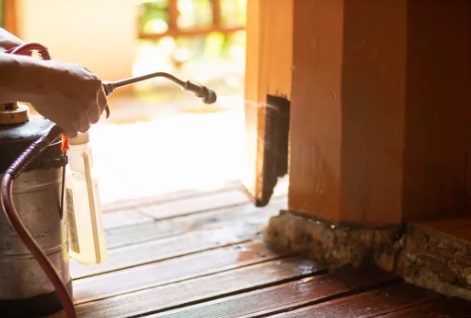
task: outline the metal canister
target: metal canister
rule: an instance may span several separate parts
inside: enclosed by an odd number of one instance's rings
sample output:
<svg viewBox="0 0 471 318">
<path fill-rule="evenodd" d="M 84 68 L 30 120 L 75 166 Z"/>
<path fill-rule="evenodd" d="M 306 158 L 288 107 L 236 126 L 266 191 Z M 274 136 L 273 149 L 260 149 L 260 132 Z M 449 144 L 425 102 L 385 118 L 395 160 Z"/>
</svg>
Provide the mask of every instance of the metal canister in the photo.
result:
<svg viewBox="0 0 471 318">
<path fill-rule="evenodd" d="M 71 288 L 71 280 L 69 272 L 69 262 L 66 221 L 63 211 L 64 201 L 63 191 L 66 156 L 62 153 L 60 142 L 52 144 L 16 179 L 13 189 L 13 201 L 20 216 L 29 231 L 49 258 L 62 278 L 63 282 Z M 61 305 L 55 293 L 54 288 L 40 266 L 21 241 L 9 223 L 0 205 L 0 312 L 3 317 L 34 317 L 46 315 L 61 309 Z M 0 171 L 2 175 L 8 167 L 28 146 L 51 128 L 53 124 L 40 116 L 31 116 L 27 122 L 16 124 L 0 125 Z"/>
</svg>

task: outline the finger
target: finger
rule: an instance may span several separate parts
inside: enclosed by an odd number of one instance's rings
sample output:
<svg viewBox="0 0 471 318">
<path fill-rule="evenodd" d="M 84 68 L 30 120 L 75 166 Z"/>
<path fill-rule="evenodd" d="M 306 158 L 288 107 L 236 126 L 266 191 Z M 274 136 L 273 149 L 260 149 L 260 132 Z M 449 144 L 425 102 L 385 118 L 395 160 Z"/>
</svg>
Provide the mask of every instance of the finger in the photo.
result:
<svg viewBox="0 0 471 318">
<path fill-rule="evenodd" d="M 78 134 L 78 132 L 74 130 L 64 130 L 64 134 L 68 137 L 71 138 L 75 138 Z"/>
<path fill-rule="evenodd" d="M 83 133 L 87 131 L 90 127 L 90 122 L 89 124 L 88 118 L 84 118 L 86 119 L 82 119 L 79 126 L 79 132 Z"/>
<path fill-rule="evenodd" d="M 107 99 L 103 88 L 99 91 L 97 101 L 99 108 L 100 115 L 103 112 L 106 107 L 108 107 Z"/>
<path fill-rule="evenodd" d="M 95 103 L 93 103 L 90 108 L 89 106 L 88 112 L 89 122 L 93 124 L 97 123 L 99 121 L 100 117 L 100 113 L 99 106 Z"/>
</svg>

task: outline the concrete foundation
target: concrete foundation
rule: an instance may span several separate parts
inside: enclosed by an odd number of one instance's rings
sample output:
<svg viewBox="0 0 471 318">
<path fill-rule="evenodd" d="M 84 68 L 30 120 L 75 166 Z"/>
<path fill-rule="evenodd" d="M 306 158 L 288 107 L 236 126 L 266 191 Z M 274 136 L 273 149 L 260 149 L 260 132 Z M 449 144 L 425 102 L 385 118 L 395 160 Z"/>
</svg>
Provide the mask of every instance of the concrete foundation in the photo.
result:
<svg viewBox="0 0 471 318">
<path fill-rule="evenodd" d="M 413 224 L 382 226 L 378 227 L 354 224 L 339 224 L 320 219 L 310 218 L 298 213 L 282 210 L 278 216 L 272 217 L 264 234 L 265 242 L 276 251 L 298 253 L 317 261 L 333 270 L 346 265 L 373 264 L 383 269 L 400 275 L 408 282 L 448 295 L 471 300 L 471 243 L 456 238 L 425 227 Z"/>
</svg>

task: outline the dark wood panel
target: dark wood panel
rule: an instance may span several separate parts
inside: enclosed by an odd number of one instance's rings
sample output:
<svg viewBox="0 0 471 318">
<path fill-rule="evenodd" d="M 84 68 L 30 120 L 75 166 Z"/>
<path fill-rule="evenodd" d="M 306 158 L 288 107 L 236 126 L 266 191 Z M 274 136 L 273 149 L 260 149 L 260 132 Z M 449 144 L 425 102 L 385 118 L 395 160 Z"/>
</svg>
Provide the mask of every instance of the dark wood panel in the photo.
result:
<svg viewBox="0 0 471 318">
<path fill-rule="evenodd" d="M 471 217 L 467 216 L 465 217 L 456 217 L 446 218 L 430 219 L 426 219 L 415 222 L 409 222 L 412 224 L 419 226 L 419 227 L 432 229 L 443 234 L 443 233 L 448 235 L 468 241 L 471 241 Z"/>
<path fill-rule="evenodd" d="M 278 260 L 241 268 L 230 271 L 173 284 L 148 289 L 105 299 L 99 301 L 80 304 L 76 307 L 79 317 L 84 318 L 88 317 L 113 318 L 130 317 L 147 313 L 152 313 L 221 297 L 265 287 L 275 284 L 310 276 L 316 273 L 323 273 L 322 267 L 317 266 L 314 262 L 297 258 L 287 258 L 282 261 Z M 49 317 L 64 317 L 60 313 Z"/>
<path fill-rule="evenodd" d="M 378 316 L 382 318 L 401 318 L 405 317 L 410 318 L 425 318 L 423 317 L 432 318 L 471 318 L 471 303 L 458 299 L 454 298 L 452 299 L 443 299 L 435 302 L 431 302 L 426 304 L 403 310 L 387 314 Z"/>
<path fill-rule="evenodd" d="M 271 260 L 281 258 L 281 255 L 275 253 L 266 247 L 264 243 L 259 241 L 235 245 L 188 255 L 159 262 L 117 271 L 74 281 L 74 298 L 76 304 L 92 301 L 144 289 L 168 284 L 225 271 Z"/>
<path fill-rule="evenodd" d="M 364 318 L 375 317 L 382 314 L 389 313 L 413 306 L 440 299 L 444 297 L 437 294 L 408 284 L 399 283 L 393 285 L 354 295 L 337 299 L 306 307 L 301 308 L 297 310 L 286 312 L 273 316 L 273 318 L 336 318 L 340 317 L 347 318 L 355 318 L 360 317 Z"/>
<path fill-rule="evenodd" d="M 256 165 L 263 170 L 257 172 L 260 177 L 257 191 L 253 192 L 249 187 L 245 189 L 246 193 L 250 196 L 252 202 L 259 207 L 266 206 L 272 197 L 279 179 L 283 177 L 287 174 L 288 166 L 288 147 L 289 125 L 290 101 L 285 97 L 271 95 L 267 95 L 266 107 L 264 118 L 264 134 L 258 133 L 258 142 L 262 144 L 264 153 L 262 157 L 256 159 L 262 161 Z"/>
<path fill-rule="evenodd" d="M 243 317 L 259 317 L 268 315 L 272 313 L 286 310 L 312 303 L 320 302 L 347 294 L 358 292 L 378 287 L 398 281 L 398 278 L 385 272 L 371 268 L 353 269 L 340 270 L 334 274 L 328 274 L 316 277 L 310 277 L 296 281 L 235 296 L 221 299 L 204 304 L 178 310 L 172 312 L 148 316 L 154 318 L 160 317 L 173 318 L 181 317 L 190 318 L 195 318 L 199 317 L 203 318 L 218 317 L 232 318 Z"/>
<path fill-rule="evenodd" d="M 469 39 L 471 27 L 471 2 L 455 0 L 448 1 L 436 0 L 408 0 L 407 5 L 407 70 L 405 82 L 407 86 L 405 125 L 404 170 L 403 205 L 405 221 L 434 217 L 470 215 L 469 205 L 471 196 L 469 184 L 469 166 L 471 107 L 471 61 L 471 43 Z"/>
</svg>

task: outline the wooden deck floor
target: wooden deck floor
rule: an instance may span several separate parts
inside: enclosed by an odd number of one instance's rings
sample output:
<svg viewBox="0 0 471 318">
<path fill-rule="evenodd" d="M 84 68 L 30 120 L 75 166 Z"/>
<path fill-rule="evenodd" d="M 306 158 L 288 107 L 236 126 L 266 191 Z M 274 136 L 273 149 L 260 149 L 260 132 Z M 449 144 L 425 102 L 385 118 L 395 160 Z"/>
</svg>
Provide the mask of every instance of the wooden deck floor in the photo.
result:
<svg viewBox="0 0 471 318">
<path fill-rule="evenodd" d="M 261 232 L 271 215 L 286 207 L 286 197 L 283 191 L 277 194 L 268 207 L 261 209 L 254 208 L 235 184 L 213 192 L 183 192 L 170 196 L 133 204 L 121 204 L 111 208 L 104 214 L 109 252 L 107 260 L 102 265 L 86 266 L 72 262 L 71 269 L 74 280 L 74 296 L 79 317 L 168 317 L 194 318 L 199 317 L 268 317 L 287 318 L 322 317 L 471 317 L 471 304 L 457 299 L 448 299 L 435 293 L 403 283 L 400 279 L 384 272 L 370 268 L 346 269 L 333 273 L 311 261 L 294 256 L 277 254 L 267 248 L 261 239 Z M 64 317 L 59 313 L 50 317 Z"/>
</svg>

